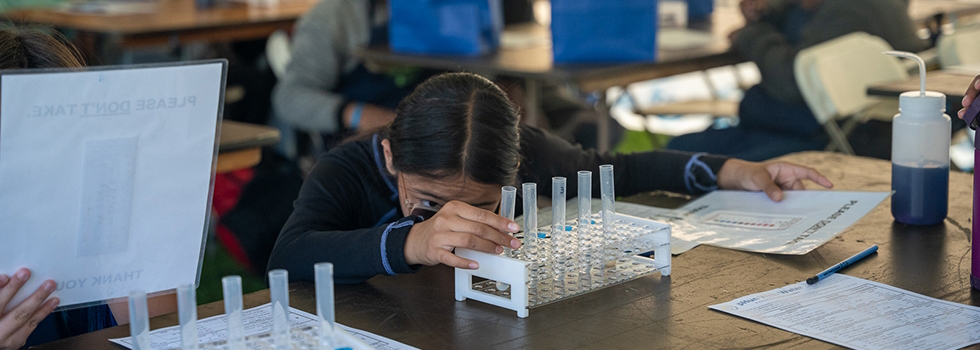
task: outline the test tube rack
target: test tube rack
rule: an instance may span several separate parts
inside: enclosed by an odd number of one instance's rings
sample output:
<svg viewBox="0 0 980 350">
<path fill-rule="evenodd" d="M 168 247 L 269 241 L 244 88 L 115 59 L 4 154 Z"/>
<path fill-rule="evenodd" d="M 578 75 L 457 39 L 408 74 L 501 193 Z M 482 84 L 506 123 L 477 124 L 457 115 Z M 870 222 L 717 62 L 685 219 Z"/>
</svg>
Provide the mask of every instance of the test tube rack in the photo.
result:
<svg viewBox="0 0 980 350">
<path fill-rule="evenodd" d="M 518 249 L 497 255 L 461 248 L 454 250 L 458 256 L 477 261 L 480 267 L 475 270 L 455 268 L 455 297 L 457 301 L 472 299 L 516 311 L 519 317 L 528 317 L 529 309 L 594 291 L 657 272 L 664 276 L 671 274 L 670 225 L 623 214 L 615 214 L 612 225 L 603 225 L 601 214 L 592 214 L 591 223 L 581 227 L 572 219 L 561 224 L 549 226 L 535 232 L 537 239 L 532 247 L 528 245 L 527 233 L 522 237 L 525 245 Z M 594 230 L 591 235 L 578 235 L 580 229 Z M 652 259 L 637 254 L 653 252 Z"/>
</svg>

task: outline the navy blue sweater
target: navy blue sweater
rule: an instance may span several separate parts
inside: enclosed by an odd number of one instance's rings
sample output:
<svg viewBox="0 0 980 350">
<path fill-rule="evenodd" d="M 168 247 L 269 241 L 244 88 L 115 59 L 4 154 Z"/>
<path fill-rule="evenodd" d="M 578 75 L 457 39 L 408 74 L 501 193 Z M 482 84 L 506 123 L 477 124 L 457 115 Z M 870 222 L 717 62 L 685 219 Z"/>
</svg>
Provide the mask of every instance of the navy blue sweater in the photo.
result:
<svg viewBox="0 0 980 350">
<path fill-rule="evenodd" d="M 291 280 L 313 280 L 313 264 L 320 262 L 333 262 L 336 283 L 358 283 L 379 274 L 392 275 L 417 271 L 420 266 L 408 265 L 404 255 L 405 239 L 418 218 L 401 216 L 395 178 L 383 168 L 384 159 L 379 136 L 375 134 L 371 139 L 344 144 L 321 156 L 303 185 L 298 198 L 294 203 L 294 210 L 278 237 L 268 265 L 269 269 L 288 269 Z M 577 188 L 577 170 L 590 170 L 597 172 L 600 164 L 614 164 L 617 195 L 624 196 L 656 190 L 697 193 L 716 189 L 715 176 L 727 158 L 672 151 L 657 151 L 627 155 L 598 154 L 593 150 L 584 150 L 557 137 L 532 127 L 522 126 L 520 130 L 522 159 L 518 175 L 519 182 L 537 182 L 539 195 L 550 197 L 550 179 L 555 176 L 566 176 L 568 188 Z M 594 198 L 599 196 L 599 176 L 593 176 Z M 522 201 L 517 199 L 518 211 Z"/>
</svg>

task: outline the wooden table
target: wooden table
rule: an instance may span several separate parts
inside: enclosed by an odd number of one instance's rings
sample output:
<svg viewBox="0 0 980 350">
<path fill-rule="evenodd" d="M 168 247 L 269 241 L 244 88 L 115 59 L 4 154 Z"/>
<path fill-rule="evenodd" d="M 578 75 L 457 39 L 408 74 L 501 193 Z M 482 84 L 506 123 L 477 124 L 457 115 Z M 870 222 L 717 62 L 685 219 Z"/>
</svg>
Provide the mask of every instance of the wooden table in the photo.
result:
<svg viewBox="0 0 980 350">
<path fill-rule="evenodd" d="M 972 291 L 969 284 L 972 176 L 956 172 L 950 174 L 949 216 L 943 224 L 925 227 L 906 226 L 893 221 L 888 200 L 837 237 L 808 254 L 800 256 L 758 254 L 705 246 L 699 247 L 673 258 L 671 277 L 648 276 L 571 299 L 531 309 L 529 317 L 520 319 L 515 312 L 473 301 L 455 302 L 452 270 L 446 266 L 424 267 L 419 273 L 395 276 L 378 276 L 362 284 L 336 286 L 336 320 L 342 324 L 372 332 L 424 349 L 584 348 L 588 349 L 729 348 L 837 348 L 824 342 L 708 309 L 708 306 L 801 281 L 873 244 L 879 244 L 879 252 L 841 272 L 949 301 L 980 306 L 980 292 Z M 826 152 L 808 152 L 789 155 L 782 158 L 814 167 L 834 181 L 836 191 L 890 191 L 890 162 Z M 105 339 L 129 335 L 127 327 L 117 327 L 44 345 L 41 349 L 117 349 Z M 314 291 L 311 283 L 293 283 L 290 292 L 292 306 L 311 312 L 315 310 Z M 628 198 L 636 203 L 677 205 L 685 200 L 674 197 L 642 195 Z M 268 290 L 245 295 L 246 308 L 269 302 Z M 152 329 L 178 324 L 176 314 L 151 319 Z M 219 302 L 198 307 L 199 318 L 219 314 L 223 308 Z"/>
<path fill-rule="evenodd" d="M 937 70 L 928 72 L 926 80 L 926 90 L 938 92 L 946 94 L 947 104 L 951 104 L 959 109 L 960 103 L 964 96 L 967 89 L 975 77 L 975 75 L 966 75 L 959 72 L 949 72 L 941 70 Z M 920 79 L 918 75 L 903 80 L 885 83 L 868 87 L 867 94 L 874 96 L 885 96 L 898 97 L 901 93 L 920 90 Z"/>
<path fill-rule="evenodd" d="M 542 80 L 573 85 L 582 91 L 599 93 L 596 110 L 600 113 L 598 129 L 598 150 L 603 151 L 608 148 L 608 108 L 605 100 L 605 90 L 611 87 L 627 85 L 631 83 L 734 64 L 742 61 L 730 49 L 728 34 L 744 25 L 744 20 L 735 7 L 720 7 L 715 10 L 710 21 L 691 24 L 691 29 L 712 37 L 707 45 L 692 48 L 672 49 L 658 48 L 656 62 L 581 64 L 554 64 L 551 44 L 519 47 L 502 47 L 494 53 L 478 57 L 442 56 L 409 54 L 393 52 L 386 46 L 369 47 L 356 53 L 363 59 L 374 64 L 389 66 L 410 66 L 449 71 L 467 71 L 492 76 L 500 75 L 524 79 L 527 95 L 525 99 L 528 106 L 537 106 L 539 85 Z M 507 31 L 530 32 L 541 31 L 548 32 L 547 28 L 539 26 L 508 27 Z M 527 123 L 536 124 L 538 119 L 536 107 L 526 109 Z"/>
<path fill-rule="evenodd" d="M 224 2 L 215 7 L 199 10 L 195 5 L 195 0 L 159 0 L 155 12 L 139 14 L 103 14 L 42 8 L 17 10 L 3 14 L 14 23 L 31 23 L 77 32 L 77 43 L 84 49 L 88 49 L 98 57 L 113 56 L 111 50 L 118 48 L 124 50 L 141 47 L 182 44 L 199 41 L 214 42 L 237 41 L 266 38 L 277 29 L 291 30 L 293 23 L 320 0 L 281 0 L 278 4 L 268 8 L 249 6 L 240 2 Z M 103 60 L 104 65 L 115 62 Z"/>
<path fill-rule="evenodd" d="M 219 152 L 217 164 L 217 172 L 222 173 L 254 166 L 258 164 L 261 159 L 261 147 L 275 145 L 280 140 L 280 132 L 276 129 L 271 127 L 224 120 L 222 125 L 219 143 Z"/>
</svg>

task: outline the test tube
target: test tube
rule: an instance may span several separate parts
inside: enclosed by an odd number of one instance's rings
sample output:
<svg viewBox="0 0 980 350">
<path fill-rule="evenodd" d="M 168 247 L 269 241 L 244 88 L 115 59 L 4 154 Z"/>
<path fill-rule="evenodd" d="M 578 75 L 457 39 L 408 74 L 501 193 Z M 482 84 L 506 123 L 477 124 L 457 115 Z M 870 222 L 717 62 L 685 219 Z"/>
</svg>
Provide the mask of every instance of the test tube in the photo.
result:
<svg viewBox="0 0 980 350">
<path fill-rule="evenodd" d="M 522 183 L 523 192 L 523 196 L 525 243 L 528 247 L 525 247 L 525 252 L 532 260 L 536 254 L 537 244 L 538 239 L 537 234 L 538 230 L 537 223 L 537 192 L 536 183 Z"/>
<path fill-rule="evenodd" d="M 566 195 L 566 177 L 552 177 L 552 217 L 553 239 L 554 241 L 555 235 L 560 235 L 564 231 Z"/>
<path fill-rule="evenodd" d="M 290 349 L 290 330 L 288 318 L 289 311 L 288 278 L 288 272 L 283 269 L 277 269 L 269 272 L 268 274 L 270 289 L 270 295 L 272 311 L 273 337 L 276 349 L 282 350 L 286 350 Z"/>
<path fill-rule="evenodd" d="M 603 230 L 608 235 L 613 233 L 613 223 L 615 220 L 615 198 L 613 165 L 610 164 L 600 165 L 601 203 L 602 207 L 601 216 L 603 224 Z"/>
<path fill-rule="evenodd" d="M 501 190 L 501 201 L 499 215 L 509 220 L 513 220 L 514 218 L 516 201 L 516 188 L 512 186 L 503 186 Z M 511 248 L 505 246 L 503 254 L 506 256 L 510 256 L 511 252 Z"/>
<path fill-rule="evenodd" d="M 591 212 L 592 177 L 592 171 L 578 171 L 578 232 L 580 241 L 584 242 L 590 240 Z"/>
<path fill-rule="evenodd" d="M 222 278 L 223 294 L 228 337 L 227 341 L 228 349 L 233 350 L 245 350 L 243 316 L 243 304 L 242 297 L 241 276 L 226 276 Z"/>
<path fill-rule="evenodd" d="M 564 275 L 563 262 L 561 258 L 565 252 L 565 247 L 567 240 L 565 228 L 566 196 L 566 177 L 552 177 L 552 238 L 551 238 L 553 253 L 553 257 L 555 272 L 554 276 L 556 281 L 561 280 Z M 557 283 L 555 287 L 560 287 Z"/>
<path fill-rule="evenodd" d="M 147 305 L 147 297 L 145 291 L 141 290 L 134 290 L 129 293 L 128 301 L 130 324 L 130 329 L 133 347 L 134 350 L 148 350 L 152 348 L 149 340 L 149 319 Z"/>
<path fill-rule="evenodd" d="M 319 324 L 319 339 L 321 348 L 328 349 L 333 349 L 337 347 L 336 339 L 334 328 L 335 321 L 334 300 L 333 264 L 329 262 L 322 262 L 314 265 L 315 274 L 316 302 L 317 313 Z"/>
<path fill-rule="evenodd" d="M 198 332 L 196 323 L 197 319 L 196 293 L 194 284 L 184 284 L 177 287 L 178 306 L 181 340 L 181 346 L 183 350 L 198 349 L 199 345 L 198 336 Z"/>
</svg>

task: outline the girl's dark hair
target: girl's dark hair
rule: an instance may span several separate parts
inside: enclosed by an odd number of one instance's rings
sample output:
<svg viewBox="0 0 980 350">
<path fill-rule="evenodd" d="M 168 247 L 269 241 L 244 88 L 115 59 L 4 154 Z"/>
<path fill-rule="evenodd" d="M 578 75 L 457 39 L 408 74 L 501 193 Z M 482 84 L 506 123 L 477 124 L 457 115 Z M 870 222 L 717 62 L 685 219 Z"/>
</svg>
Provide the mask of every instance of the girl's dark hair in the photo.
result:
<svg viewBox="0 0 980 350">
<path fill-rule="evenodd" d="M 449 73 L 430 78 L 421 84 L 399 104 L 395 117 L 385 134 L 389 141 L 395 170 L 401 172 L 439 179 L 463 175 L 483 184 L 511 184 L 515 182 L 520 155 L 520 143 L 518 129 L 519 117 L 505 93 L 492 82 L 478 75 L 467 73 Z"/>
<path fill-rule="evenodd" d="M 71 68 L 82 67 L 84 61 L 79 51 L 62 35 L 56 32 L 50 33 L 34 28 L 21 28 L 11 25 L 2 25 L 0 29 L 0 69 L 64 68 Z"/>
</svg>

